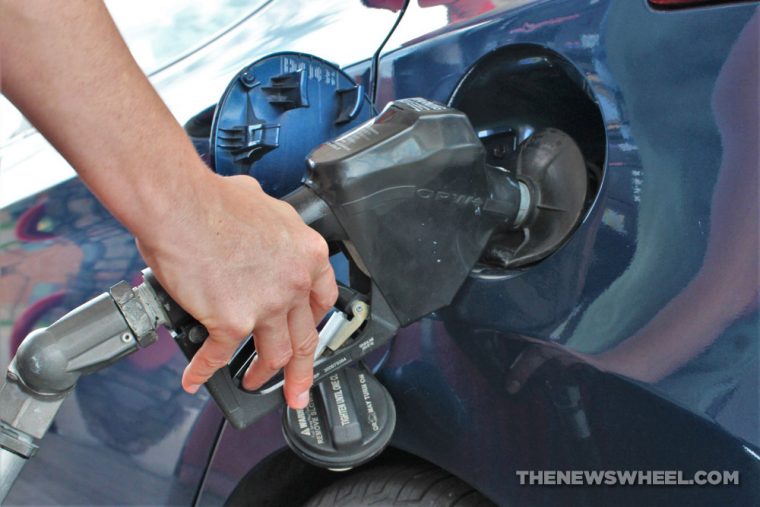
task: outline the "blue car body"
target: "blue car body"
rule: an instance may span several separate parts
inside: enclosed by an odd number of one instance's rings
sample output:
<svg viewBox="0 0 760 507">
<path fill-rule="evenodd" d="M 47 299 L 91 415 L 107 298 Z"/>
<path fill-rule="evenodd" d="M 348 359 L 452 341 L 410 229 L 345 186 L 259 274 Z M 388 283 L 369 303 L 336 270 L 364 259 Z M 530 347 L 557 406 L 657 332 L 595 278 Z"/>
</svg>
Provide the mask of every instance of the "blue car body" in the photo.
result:
<svg viewBox="0 0 760 507">
<path fill-rule="evenodd" d="M 343 68 L 353 79 L 376 88 L 374 105 L 378 111 L 391 99 L 418 96 L 462 107 L 482 133 L 494 128 L 501 113 L 506 126 L 517 129 L 559 127 L 575 137 L 596 172 L 595 190 L 582 222 L 562 248 L 534 266 L 508 271 L 481 265 L 464 284 L 452 305 L 404 329 L 372 364 L 397 404 L 398 418 L 390 459 L 421 458 L 456 475 L 500 505 L 592 505 L 626 504 L 760 505 L 759 231 L 758 188 L 760 15 L 756 1 L 674 10 L 656 10 L 644 0 L 571 0 L 511 2 L 454 1 L 446 3 L 447 17 L 437 31 L 414 34 L 413 20 L 433 7 L 412 1 L 374 67 L 371 58 Z M 180 390 L 179 378 L 186 361 L 167 335 L 160 344 L 81 380 L 9 497 L 8 504 L 221 504 L 227 501 L 277 504 L 295 488 L 316 492 L 334 476 L 306 467 L 287 451 L 277 411 L 241 432 L 227 426 L 206 393 L 191 397 Z M 106 289 L 120 279 L 134 280 L 143 265 L 130 236 L 77 180 L 71 179 L 0 210 L 1 345 L 9 358 L 25 333 Z M 675 470 L 690 478 L 697 471 L 739 471 L 740 485 L 714 486 L 561 487 L 520 485 L 517 470 Z M 478 85 L 477 72 L 491 78 Z"/>
</svg>

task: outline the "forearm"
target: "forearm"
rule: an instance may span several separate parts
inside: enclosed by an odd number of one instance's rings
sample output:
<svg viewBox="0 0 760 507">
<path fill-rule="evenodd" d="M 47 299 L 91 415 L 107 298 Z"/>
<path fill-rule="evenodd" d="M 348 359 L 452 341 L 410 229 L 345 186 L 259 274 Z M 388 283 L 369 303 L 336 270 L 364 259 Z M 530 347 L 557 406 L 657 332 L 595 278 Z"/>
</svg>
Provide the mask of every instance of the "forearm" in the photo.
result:
<svg viewBox="0 0 760 507">
<path fill-rule="evenodd" d="M 83 180 L 118 219 L 138 237 L 163 234 L 157 219 L 181 222 L 192 210 L 193 203 L 202 200 L 203 181 L 209 173 L 194 151 L 184 132 L 153 89 L 132 57 L 102 3 L 94 0 L 41 1 L 37 0 L 0 0 L 0 49 L 3 61 L 2 90 L 77 170 Z"/>
<path fill-rule="evenodd" d="M 133 60 L 103 4 L 95 0 L 0 0 L 0 49 L 4 63 L 0 80 L 4 92 L 75 168 L 85 182 L 114 215 L 137 237 L 140 251 L 160 282 L 179 304 L 206 327 L 210 334 L 184 373 L 183 386 L 192 393 L 229 359 L 241 340 L 253 332 L 258 354 L 242 380 L 247 389 L 256 389 L 282 367 L 285 375 L 285 397 L 294 409 L 307 405 L 317 336 L 315 326 L 338 296 L 325 240 L 306 226 L 292 207 L 265 194 L 255 180 L 247 176 L 223 178 L 215 175 L 201 162 L 193 146 Z"/>
</svg>

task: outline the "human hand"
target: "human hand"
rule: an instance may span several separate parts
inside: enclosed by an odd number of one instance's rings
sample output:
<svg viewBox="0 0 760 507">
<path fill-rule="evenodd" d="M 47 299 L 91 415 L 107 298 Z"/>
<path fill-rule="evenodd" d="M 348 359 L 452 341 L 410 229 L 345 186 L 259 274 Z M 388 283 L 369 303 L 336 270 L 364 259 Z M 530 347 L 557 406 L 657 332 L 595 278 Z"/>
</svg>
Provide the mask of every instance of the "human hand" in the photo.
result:
<svg viewBox="0 0 760 507">
<path fill-rule="evenodd" d="M 266 196 L 256 181 L 247 176 L 224 178 L 214 174 L 203 164 L 185 133 L 133 59 L 102 2 L 66 2 L 66 8 L 51 9 L 48 1 L 4 1 L 0 25 L 0 50 L 16 57 L 3 59 L 2 90 L 78 172 L 84 182 L 119 221 L 135 235 L 144 258 L 169 294 L 208 329 L 210 335 L 186 370 L 182 381 L 185 389 L 194 393 L 216 370 L 226 365 L 240 341 L 253 331 L 259 355 L 242 380 L 245 387 L 255 389 L 285 366 L 285 396 L 291 407 L 304 407 L 312 380 L 312 355 L 318 339 L 314 325 L 338 297 L 325 241 L 305 224 L 289 205 Z M 118 75 L 118 94 L 110 85 Z M 40 70 L 56 79 L 40 79 Z"/>
<path fill-rule="evenodd" d="M 248 176 L 221 177 L 208 172 L 196 195 L 184 201 L 195 204 L 177 209 L 176 218 L 141 234 L 137 232 L 139 250 L 161 284 L 180 305 L 207 328 L 209 335 L 184 372 L 182 383 L 185 390 L 194 393 L 220 368 L 226 365 L 241 341 L 253 331 L 257 354 L 241 382 L 246 389 L 257 389 L 283 367 L 285 376 L 285 397 L 289 406 L 302 409 L 308 402 L 308 392 L 312 382 L 313 356 L 318 340 L 316 326 L 337 298 L 337 289 L 326 243 L 319 234 L 307 226 L 289 204 L 266 195 L 255 180 Z"/>
</svg>

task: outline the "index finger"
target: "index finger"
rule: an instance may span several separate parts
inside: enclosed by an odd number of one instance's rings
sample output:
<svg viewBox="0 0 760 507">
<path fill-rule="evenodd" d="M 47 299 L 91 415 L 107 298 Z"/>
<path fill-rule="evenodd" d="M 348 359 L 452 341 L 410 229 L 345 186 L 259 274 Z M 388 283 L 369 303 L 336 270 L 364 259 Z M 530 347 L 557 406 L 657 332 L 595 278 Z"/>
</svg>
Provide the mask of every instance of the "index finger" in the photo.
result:
<svg viewBox="0 0 760 507">
<path fill-rule="evenodd" d="M 314 355 L 319 338 L 316 330 L 312 313 L 306 303 L 291 310 L 288 316 L 288 324 L 293 354 L 284 371 L 285 376 L 284 395 L 289 406 L 295 409 L 304 408 L 309 402 L 309 390 L 313 381 L 313 371 Z"/>
<path fill-rule="evenodd" d="M 218 370 L 227 365 L 237 347 L 239 340 L 234 340 L 220 339 L 214 336 L 209 336 L 203 343 L 198 351 L 193 357 L 184 371 L 182 379 L 182 386 L 188 393 L 195 394 L 204 383 Z"/>
</svg>

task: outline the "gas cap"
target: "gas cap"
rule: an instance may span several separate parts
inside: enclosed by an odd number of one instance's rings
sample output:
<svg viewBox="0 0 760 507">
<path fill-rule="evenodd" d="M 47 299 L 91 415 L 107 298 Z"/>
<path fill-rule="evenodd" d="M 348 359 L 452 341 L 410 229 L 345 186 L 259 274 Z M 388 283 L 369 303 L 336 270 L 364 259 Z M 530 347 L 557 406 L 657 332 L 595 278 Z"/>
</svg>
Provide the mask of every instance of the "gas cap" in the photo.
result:
<svg viewBox="0 0 760 507">
<path fill-rule="evenodd" d="M 335 65 L 312 55 L 292 52 L 270 54 L 243 69 L 229 84 L 215 110 L 211 133 L 211 162 L 216 172 L 225 175 L 249 174 L 257 179 L 267 193 L 280 198 L 298 187 L 306 170 L 305 157 L 317 145 L 336 137 L 367 120 L 375 113 L 362 85 L 356 83 Z"/>
<path fill-rule="evenodd" d="M 384 386 L 365 368 L 361 366 L 345 368 L 329 376 L 312 388 L 309 403 L 305 409 L 297 410 L 286 408 L 283 417 L 283 433 L 290 448 L 303 459 L 317 466 L 334 470 L 350 469 L 374 458 L 386 447 L 392 436 L 396 421 L 395 407 L 392 398 Z"/>
</svg>

